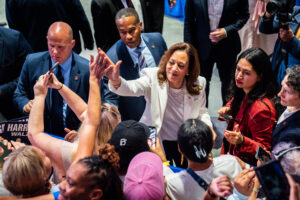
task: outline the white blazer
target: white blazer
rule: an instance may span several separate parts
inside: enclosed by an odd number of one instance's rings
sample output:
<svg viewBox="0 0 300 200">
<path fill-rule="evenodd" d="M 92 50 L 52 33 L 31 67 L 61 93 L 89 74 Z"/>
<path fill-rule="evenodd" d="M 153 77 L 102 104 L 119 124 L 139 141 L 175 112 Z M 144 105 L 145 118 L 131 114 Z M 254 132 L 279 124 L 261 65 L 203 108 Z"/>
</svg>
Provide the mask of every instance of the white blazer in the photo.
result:
<svg viewBox="0 0 300 200">
<path fill-rule="evenodd" d="M 121 77 L 121 83 L 120 88 L 116 89 L 109 83 L 109 89 L 113 92 L 121 96 L 144 96 L 146 101 L 146 105 L 145 110 L 140 120 L 143 123 L 147 125 L 156 127 L 158 135 L 163 121 L 164 113 L 166 108 L 168 97 L 168 89 L 169 85 L 167 80 L 160 86 L 157 76 L 158 68 L 144 68 L 140 73 L 140 78 L 133 80 L 126 80 Z M 206 81 L 204 77 L 199 76 L 197 83 L 202 88 L 199 95 L 190 95 L 184 86 L 184 121 L 193 118 L 197 118 L 201 120 L 209 126 L 212 127 L 212 124 L 206 106 L 206 96 L 205 91 Z"/>
</svg>

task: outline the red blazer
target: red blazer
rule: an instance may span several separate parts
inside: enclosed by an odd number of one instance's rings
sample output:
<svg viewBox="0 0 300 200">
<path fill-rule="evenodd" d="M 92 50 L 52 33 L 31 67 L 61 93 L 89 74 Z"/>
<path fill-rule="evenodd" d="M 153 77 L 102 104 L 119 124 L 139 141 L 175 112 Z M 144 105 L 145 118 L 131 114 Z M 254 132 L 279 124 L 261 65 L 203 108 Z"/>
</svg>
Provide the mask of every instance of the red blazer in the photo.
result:
<svg viewBox="0 0 300 200">
<path fill-rule="evenodd" d="M 255 158 L 255 155 L 257 147 L 260 146 L 267 150 L 271 150 L 271 137 L 274 124 L 276 120 L 277 114 L 274 105 L 273 101 L 267 98 L 255 100 L 250 106 L 247 106 L 248 98 L 246 98 L 242 103 L 240 110 L 239 110 L 235 119 L 239 121 L 239 125 L 241 132 L 244 136 L 244 143 L 237 145 L 233 145 L 227 142 L 227 141 L 224 137 L 221 153 L 222 154 L 230 153 L 231 154 L 238 157 L 247 163 L 252 165 L 256 165 L 257 161 Z M 227 106 L 230 106 L 231 101 L 227 102 Z M 235 121 L 234 126 L 238 123 Z"/>
</svg>

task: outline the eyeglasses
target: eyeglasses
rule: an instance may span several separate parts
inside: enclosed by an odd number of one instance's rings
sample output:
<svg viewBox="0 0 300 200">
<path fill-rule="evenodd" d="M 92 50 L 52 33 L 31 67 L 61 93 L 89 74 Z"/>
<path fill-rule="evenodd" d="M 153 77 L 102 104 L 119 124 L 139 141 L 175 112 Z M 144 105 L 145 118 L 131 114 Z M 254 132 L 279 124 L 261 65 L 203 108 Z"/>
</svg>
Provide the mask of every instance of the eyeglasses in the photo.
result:
<svg viewBox="0 0 300 200">
<path fill-rule="evenodd" d="M 297 149 L 300 149 L 300 146 L 295 146 L 297 147 L 293 147 L 286 149 L 282 150 L 276 153 L 272 153 L 271 155 L 272 159 L 274 159 L 279 160 L 282 156 L 290 151 Z"/>
</svg>

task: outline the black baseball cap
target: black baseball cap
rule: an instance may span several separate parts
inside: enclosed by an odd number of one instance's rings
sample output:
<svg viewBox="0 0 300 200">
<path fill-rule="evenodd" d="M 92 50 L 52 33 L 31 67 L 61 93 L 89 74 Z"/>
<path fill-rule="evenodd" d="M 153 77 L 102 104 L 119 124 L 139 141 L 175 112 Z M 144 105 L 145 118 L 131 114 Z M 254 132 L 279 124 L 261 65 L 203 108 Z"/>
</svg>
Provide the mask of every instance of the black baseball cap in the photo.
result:
<svg viewBox="0 0 300 200">
<path fill-rule="evenodd" d="M 122 174 L 126 174 L 128 166 L 133 157 L 138 154 L 145 151 L 150 151 L 147 141 L 150 134 L 150 132 L 149 127 L 142 123 L 134 120 L 126 120 L 128 121 L 123 121 L 116 126 L 108 143 L 114 146 L 120 157 L 120 165 L 119 174 L 124 175 Z"/>
</svg>

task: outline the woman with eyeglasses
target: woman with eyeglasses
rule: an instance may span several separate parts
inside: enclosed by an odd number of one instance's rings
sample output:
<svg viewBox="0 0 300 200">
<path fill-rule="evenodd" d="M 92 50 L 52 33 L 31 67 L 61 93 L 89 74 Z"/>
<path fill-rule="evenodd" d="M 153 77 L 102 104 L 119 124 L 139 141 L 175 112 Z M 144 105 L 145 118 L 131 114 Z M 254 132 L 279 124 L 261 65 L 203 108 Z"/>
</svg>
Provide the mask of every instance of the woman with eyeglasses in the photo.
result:
<svg viewBox="0 0 300 200">
<path fill-rule="evenodd" d="M 277 85 L 272 72 L 272 66 L 266 53 L 262 50 L 258 48 L 250 48 L 242 53 L 238 59 L 234 79 L 231 84 L 231 100 L 217 112 L 221 114 L 231 115 L 233 119 L 229 121 L 228 127 L 225 131 L 221 153 L 226 154 L 228 153 L 236 156 L 243 160 L 243 161 L 252 165 L 256 165 L 257 161 L 255 155 L 257 147 L 260 146 L 269 151 L 271 147 L 271 137 L 273 126 L 277 118 L 277 114 L 274 103 L 272 99 L 276 97 L 277 89 Z"/>
<path fill-rule="evenodd" d="M 286 70 L 286 74 L 281 84 L 281 89 L 277 96 L 279 96 L 281 105 L 287 107 L 280 117 L 274 130 L 272 136 L 272 147 L 274 147 L 277 143 L 282 142 L 293 142 L 299 146 L 300 144 L 300 66 L 298 65 L 293 67 Z"/>
</svg>

